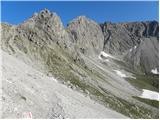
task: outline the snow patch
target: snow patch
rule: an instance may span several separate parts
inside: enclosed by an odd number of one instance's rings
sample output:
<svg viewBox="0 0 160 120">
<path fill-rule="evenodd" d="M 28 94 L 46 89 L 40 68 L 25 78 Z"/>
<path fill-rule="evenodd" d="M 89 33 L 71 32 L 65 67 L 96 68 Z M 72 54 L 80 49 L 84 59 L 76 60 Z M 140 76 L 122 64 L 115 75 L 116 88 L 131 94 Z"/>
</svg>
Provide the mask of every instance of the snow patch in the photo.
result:
<svg viewBox="0 0 160 120">
<path fill-rule="evenodd" d="M 159 73 L 157 68 L 154 69 L 153 70 L 152 68 L 151 73 L 155 74 L 159 74 Z"/>
<path fill-rule="evenodd" d="M 146 90 L 148 89 L 143 89 L 143 92 L 141 96 L 138 97 L 143 98 L 154 100 L 160 101 L 159 100 L 159 93 L 154 91 Z"/>
<path fill-rule="evenodd" d="M 104 52 L 105 51 L 101 51 L 100 56 L 102 55 L 103 56 L 107 58 L 107 57 L 114 58 L 113 56 L 109 54 Z"/>
<path fill-rule="evenodd" d="M 119 70 L 114 70 L 118 76 L 119 75 L 121 77 L 127 78 L 126 77 L 135 79 L 137 78 L 131 75 L 133 74 L 126 72 L 126 74 Z M 124 70 L 124 72 L 125 72 L 125 71 Z"/>
<path fill-rule="evenodd" d="M 98 57 L 100 60 L 105 60 L 103 61 L 109 62 L 109 59 L 108 58 L 116 59 L 116 58 L 109 54 L 104 52 L 105 51 L 101 51 L 101 52 Z M 104 58 L 103 59 L 103 57 L 104 57 Z"/>
<path fill-rule="evenodd" d="M 127 77 L 126 74 L 125 74 L 118 70 L 114 70 L 118 76 L 119 75 L 121 77 Z"/>
<path fill-rule="evenodd" d="M 134 46 L 134 49 L 138 48 L 136 47 L 138 46 Z"/>
</svg>

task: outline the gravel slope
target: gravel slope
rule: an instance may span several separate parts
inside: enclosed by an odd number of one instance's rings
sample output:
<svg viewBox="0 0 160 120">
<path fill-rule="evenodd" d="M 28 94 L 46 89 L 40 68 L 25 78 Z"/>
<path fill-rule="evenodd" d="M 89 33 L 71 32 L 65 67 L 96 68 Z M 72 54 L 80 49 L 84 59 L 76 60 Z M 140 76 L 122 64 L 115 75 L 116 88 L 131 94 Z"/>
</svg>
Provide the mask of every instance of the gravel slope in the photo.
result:
<svg viewBox="0 0 160 120">
<path fill-rule="evenodd" d="M 95 102 L 88 97 L 84 96 L 84 95 L 65 86 L 57 82 L 57 80 L 52 77 L 49 77 L 34 69 L 23 62 L 5 52 L 2 52 L 2 69 L 3 75 L 2 80 L 3 86 L 2 91 L 3 89 L 2 96 L 2 111 L 3 115 L 2 118 L 18 118 L 27 117 L 27 113 L 31 112 L 33 118 L 126 118 L 126 117 L 110 109 L 108 109 L 101 105 Z"/>
</svg>

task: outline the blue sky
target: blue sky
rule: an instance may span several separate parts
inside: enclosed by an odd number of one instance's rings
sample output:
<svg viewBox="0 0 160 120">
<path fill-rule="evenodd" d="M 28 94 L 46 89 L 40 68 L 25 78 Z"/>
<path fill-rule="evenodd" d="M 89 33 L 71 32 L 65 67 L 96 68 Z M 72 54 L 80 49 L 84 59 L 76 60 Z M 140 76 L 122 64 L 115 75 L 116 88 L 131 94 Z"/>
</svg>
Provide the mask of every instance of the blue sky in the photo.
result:
<svg viewBox="0 0 160 120">
<path fill-rule="evenodd" d="M 1 21 L 3 22 L 7 22 L 11 24 L 18 24 L 31 17 L 34 12 L 38 12 L 43 9 L 46 8 L 57 13 L 61 18 L 64 24 L 65 25 L 74 18 L 81 15 L 84 15 L 100 23 L 105 22 L 103 21 L 118 22 L 124 22 L 137 21 L 158 20 L 158 2 L 154 1 L 145 1 L 147 2 L 141 1 L 142 2 L 135 1 L 131 2 L 127 1 L 123 2 L 109 2 L 105 1 L 101 2 L 73 2 L 54 2 L 56 1 L 48 2 L 35 2 L 31 1 L 23 2 L 18 1 L 10 2 L 5 1 L 1 2 Z"/>
</svg>

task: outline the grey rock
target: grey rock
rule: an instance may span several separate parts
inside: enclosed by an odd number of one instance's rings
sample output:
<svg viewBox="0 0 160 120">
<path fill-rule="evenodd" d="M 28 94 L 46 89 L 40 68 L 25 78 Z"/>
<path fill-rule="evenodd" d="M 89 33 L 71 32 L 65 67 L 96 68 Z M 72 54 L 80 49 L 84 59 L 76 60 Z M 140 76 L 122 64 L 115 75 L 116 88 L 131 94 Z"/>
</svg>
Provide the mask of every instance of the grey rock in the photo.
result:
<svg viewBox="0 0 160 120">
<path fill-rule="evenodd" d="M 89 19 L 84 16 L 80 16 L 78 17 L 69 23 L 68 27 L 67 28 L 73 36 L 74 40 L 74 44 L 75 43 L 78 50 L 82 53 L 86 55 L 88 55 L 92 56 L 96 54 L 96 55 L 100 53 L 103 49 L 104 41 L 104 37 L 100 27 L 97 23 L 92 20 Z"/>
<path fill-rule="evenodd" d="M 159 32 L 159 25 L 157 21 L 147 21 L 145 22 L 139 22 L 119 23 L 113 23 L 105 22 L 104 24 L 100 24 L 101 27 L 104 35 L 105 40 L 104 43 L 104 51 L 110 53 L 114 55 L 125 55 L 124 60 L 130 63 L 130 67 L 132 66 L 133 69 L 136 70 L 147 73 L 151 73 L 151 69 L 158 68 L 159 64 L 158 63 L 159 56 L 158 58 L 158 50 L 159 44 L 158 46 L 159 40 L 158 42 Z M 136 47 L 139 49 L 134 49 L 134 47 Z"/>
<path fill-rule="evenodd" d="M 37 13 L 36 13 L 30 18 L 26 21 L 23 22 L 23 23 L 13 27 L 11 27 L 8 25 L 3 25 L 3 22 L 2 24 L 3 28 L 2 35 L 3 42 L 2 40 L 2 48 L 6 50 L 7 51 L 11 51 L 12 54 L 15 50 L 15 54 L 19 54 L 17 56 L 21 55 L 29 57 L 33 60 L 44 62 L 44 61 L 47 62 L 50 58 L 51 57 L 49 53 L 49 51 L 53 51 L 52 53 L 56 51 L 61 52 L 61 51 L 66 55 L 64 56 L 70 57 L 76 61 L 83 63 L 83 60 L 80 59 L 80 56 L 75 48 L 75 47 L 72 36 L 71 35 L 64 27 L 61 21 L 59 16 L 55 13 L 53 13 L 46 9 L 45 9 Z M 57 49 L 61 49 L 60 51 Z"/>
<path fill-rule="evenodd" d="M 139 22 L 125 23 L 125 25 L 126 29 L 130 31 L 131 33 L 136 35 L 138 37 L 150 37 L 150 36 L 154 37 L 158 37 L 159 35 L 159 23 L 156 21 L 148 21 L 144 22 Z"/>
<path fill-rule="evenodd" d="M 157 37 L 158 39 L 159 26 L 158 22 L 154 21 L 149 21 L 145 22 L 138 22 L 120 23 L 114 23 L 106 22 L 102 24 L 100 24 L 101 27 L 105 38 L 104 45 L 104 51 L 108 52 L 112 54 L 121 54 L 127 50 L 135 46 L 136 45 L 140 44 L 140 43 L 144 37 L 148 37 L 152 36 L 153 37 Z"/>
<path fill-rule="evenodd" d="M 138 68 L 141 68 L 139 69 L 147 74 L 151 73 L 151 69 L 152 70 L 156 68 L 157 68 L 159 72 L 159 42 L 156 37 L 152 37 L 150 38 L 144 38 L 144 40 L 135 48 L 133 48 L 133 50 L 128 52 L 127 55 L 125 55 L 124 59 L 130 63 L 130 67 L 131 65 L 134 69 L 138 70 Z"/>
<path fill-rule="evenodd" d="M 119 23 L 115 24 L 117 23 L 103 23 L 105 24 L 100 24 L 101 27 L 104 35 L 105 40 L 104 43 L 104 51 L 115 55 L 120 54 L 121 54 L 127 50 L 128 49 L 137 44 L 138 44 L 138 40 L 135 35 L 133 35 L 127 30 L 123 24 Z"/>
<path fill-rule="evenodd" d="M 59 45 L 63 47 L 65 47 L 69 48 L 69 47 L 71 43 L 70 39 L 68 34 L 64 28 L 64 27 L 59 16 L 55 13 L 50 12 L 50 11 L 46 9 L 41 11 L 37 14 L 37 13 L 33 15 L 30 19 L 21 24 L 16 28 L 17 30 L 21 35 L 21 37 L 28 37 L 29 40 L 35 42 L 42 44 L 47 44 L 49 45 L 53 43 L 53 42 L 58 44 Z M 35 39 L 38 37 L 39 37 L 39 39 Z"/>
</svg>

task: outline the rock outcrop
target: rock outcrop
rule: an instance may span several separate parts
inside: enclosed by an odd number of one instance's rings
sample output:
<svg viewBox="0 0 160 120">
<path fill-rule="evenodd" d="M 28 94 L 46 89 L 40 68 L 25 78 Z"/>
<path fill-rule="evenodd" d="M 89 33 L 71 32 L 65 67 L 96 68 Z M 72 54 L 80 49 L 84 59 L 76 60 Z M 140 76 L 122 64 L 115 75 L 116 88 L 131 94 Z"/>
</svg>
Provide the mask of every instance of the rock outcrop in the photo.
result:
<svg viewBox="0 0 160 120">
<path fill-rule="evenodd" d="M 108 52 L 112 54 L 121 54 L 132 47 L 133 47 L 141 42 L 141 38 L 148 37 L 154 37 L 158 38 L 159 27 L 158 22 L 154 21 L 150 21 L 152 22 L 139 22 L 121 23 L 110 23 L 105 22 L 104 24 L 100 24 L 101 27 L 105 38 L 104 45 L 104 51 Z"/>
<path fill-rule="evenodd" d="M 84 16 L 80 16 L 78 17 L 69 23 L 69 24 L 67 28 L 73 36 L 74 40 L 74 44 L 75 43 L 78 50 L 83 54 L 91 56 L 96 55 L 98 55 L 103 49 L 104 41 L 104 37 L 100 27 L 97 23 L 92 20 L 89 19 Z"/>
<path fill-rule="evenodd" d="M 152 38 L 144 38 L 144 39 L 139 45 L 135 47 L 130 49 L 126 55 L 125 54 L 124 60 L 129 62 L 130 63 L 130 67 L 135 68 L 133 69 L 140 71 L 138 72 L 142 71 L 147 74 L 153 73 L 152 72 L 152 70 L 157 69 L 159 71 L 159 42 L 157 39 L 158 38 L 152 37 L 154 38 L 150 37 Z"/>
<path fill-rule="evenodd" d="M 139 41 L 137 37 L 133 34 L 133 35 L 127 30 L 123 24 L 119 23 L 115 24 L 117 23 L 103 23 L 105 24 L 100 24 L 101 27 L 104 35 L 105 40 L 104 41 L 104 48 L 103 48 L 105 52 L 107 52 L 111 54 L 117 55 L 121 54 L 130 48 L 130 47 L 135 45 L 138 44 L 138 40 Z"/>
<path fill-rule="evenodd" d="M 156 21 L 148 21 L 144 22 L 138 22 L 124 23 L 125 28 L 130 32 L 133 34 L 137 35 L 136 36 L 141 38 L 142 37 L 148 37 L 152 36 L 153 37 L 157 37 L 158 39 L 159 33 L 159 23 Z"/>
<path fill-rule="evenodd" d="M 159 39 L 158 41 L 159 33 L 159 26 L 158 22 L 154 21 L 148 21 L 144 22 L 140 22 L 120 23 L 108 23 L 100 24 L 101 27 L 104 35 L 105 40 L 104 41 L 104 51 L 116 55 L 125 55 L 124 60 L 128 62 L 133 69 L 136 70 L 142 71 L 146 73 L 150 73 L 152 69 L 156 68 L 154 67 L 158 68 L 158 61 L 159 57 L 158 50 Z M 126 53 L 127 51 L 127 55 Z"/>
<path fill-rule="evenodd" d="M 5 51 L 9 51 L 11 54 L 15 54 L 17 56 L 21 56 L 21 58 L 25 57 L 25 60 L 27 56 L 28 57 L 32 60 L 31 62 L 35 61 L 35 63 L 39 63 L 40 65 L 44 65 L 49 64 L 53 61 L 51 60 L 55 53 L 60 60 L 60 58 L 66 61 L 70 57 L 76 61 L 80 60 L 80 56 L 79 56 L 74 44 L 72 36 L 66 31 L 59 17 L 56 13 L 53 13 L 46 9 L 45 9 L 37 13 L 35 13 L 29 20 L 25 21 L 17 26 L 11 26 L 4 24 L 2 24 L 2 39 L 3 39 L 2 43 L 2 47 Z"/>
</svg>

